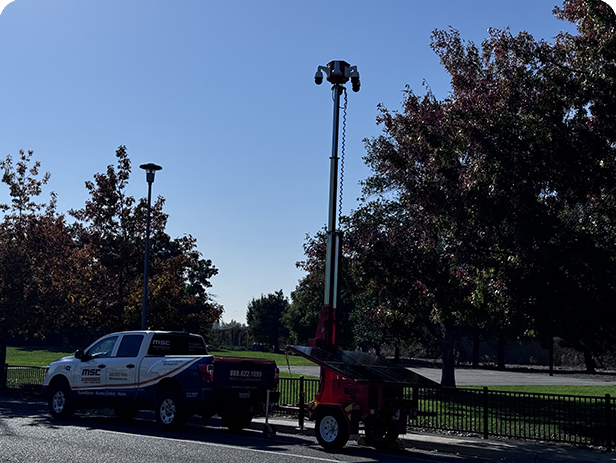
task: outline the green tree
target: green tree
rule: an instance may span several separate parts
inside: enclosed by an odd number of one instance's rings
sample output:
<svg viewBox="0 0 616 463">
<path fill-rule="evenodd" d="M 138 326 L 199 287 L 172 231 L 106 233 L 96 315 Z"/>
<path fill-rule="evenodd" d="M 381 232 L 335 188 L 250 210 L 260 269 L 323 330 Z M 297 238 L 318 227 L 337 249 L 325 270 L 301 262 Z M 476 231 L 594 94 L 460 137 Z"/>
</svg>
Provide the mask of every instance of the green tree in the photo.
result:
<svg viewBox="0 0 616 463">
<path fill-rule="evenodd" d="M 289 305 L 288 301 L 281 290 L 266 296 L 263 295 L 258 299 L 253 298 L 249 303 L 247 308 L 246 317 L 247 323 L 254 337 L 255 341 L 265 343 L 273 347 L 275 351 L 279 351 L 280 338 L 286 336 L 286 331 L 281 321 L 283 314 Z"/>
<path fill-rule="evenodd" d="M 131 171 L 131 163 L 124 145 L 116 150 L 117 165 L 108 166 L 106 172 L 96 174 L 93 181 L 85 182 L 90 197 L 82 209 L 69 211 L 79 221 L 75 227 L 80 246 L 79 258 L 86 271 L 81 275 L 84 290 L 81 300 L 85 310 L 83 322 L 90 326 L 92 331 L 112 331 L 138 326 L 141 314 L 144 252 L 147 211 L 147 199 L 137 201 L 126 193 Z M 206 291 L 211 285 L 210 280 L 218 271 L 209 260 L 203 259 L 197 249 L 195 239 L 190 235 L 172 240 L 165 231 L 168 216 L 163 211 L 165 199 L 159 196 L 152 206 L 150 268 L 148 286 L 148 326 L 158 329 L 189 329 L 205 333 L 220 316 L 224 308 L 215 302 Z"/>
</svg>

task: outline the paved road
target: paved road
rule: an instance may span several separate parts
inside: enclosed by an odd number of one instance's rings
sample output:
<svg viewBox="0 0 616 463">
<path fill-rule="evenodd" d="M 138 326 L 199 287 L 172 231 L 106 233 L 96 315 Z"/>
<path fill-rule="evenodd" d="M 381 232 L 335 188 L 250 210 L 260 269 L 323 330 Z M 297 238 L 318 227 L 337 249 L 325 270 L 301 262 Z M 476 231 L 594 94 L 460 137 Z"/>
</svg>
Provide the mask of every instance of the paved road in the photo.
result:
<svg viewBox="0 0 616 463">
<path fill-rule="evenodd" d="M 292 426 L 281 426 L 281 432 L 272 439 L 265 438 L 261 431 L 263 423 L 254 423 L 251 428 L 236 435 L 221 427 L 220 420 L 204 420 L 192 418 L 184 432 L 172 433 L 158 431 L 152 412 L 141 412 L 135 420 L 126 424 L 107 412 L 78 413 L 74 419 L 61 423 L 51 420 L 42 401 L 22 401 L 0 397 L 0 463 L 71 463 L 75 462 L 100 463 L 171 463 L 175 462 L 190 463 L 216 462 L 225 463 L 292 463 L 339 462 L 368 463 L 380 461 L 399 463 L 487 463 L 495 460 L 450 454 L 441 454 L 418 449 L 397 450 L 382 452 L 350 442 L 341 452 L 329 452 L 319 446 L 312 434 L 294 432 L 294 423 L 287 422 Z"/>
<path fill-rule="evenodd" d="M 158 431 L 152 412 L 141 412 L 134 421 L 125 424 L 107 411 L 80 412 L 72 420 L 62 423 L 50 419 L 45 404 L 39 400 L 0 397 L 0 463 L 70 463 L 77 462 L 100 463 L 116 462 L 145 463 L 196 462 L 245 463 L 295 463 L 338 462 L 361 463 L 382 462 L 405 463 L 486 463 L 491 462 L 520 463 L 604 463 L 616 461 L 614 454 L 597 451 L 510 441 L 487 440 L 465 437 L 422 434 L 408 434 L 401 440 L 404 448 L 380 452 L 351 441 L 340 452 L 328 452 L 315 443 L 313 422 L 307 422 L 304 431 L 297 431 L 297 421 L 277 418 L 271 421 L 278 429 L 278 433 L 272 440 L 262 436 L 263 418 L 256 419 L 250 428 L 239 434 L 233 434 L 221 427 L 220 420 L 204 420 L 191 418 L 186 430 L 178 434 Z"/>
<path fill-rule="evenodd" d="M 481 385 L 490 386 L 515 385 L 569 385 L 574 386 L 597 385 L 616 386 L 616 375 L 610 374 L 586 376 L 560 371 L 556 371 L 553 376 L 549 376 L 547 372 L 530 372 L 502 371 L 485 369 L 457 368 L 456 373 L 456 385 L 461 386 Z M 409 369 L 439 383 L 441 376 L 441 368 L 415 367 Z M 307 366 L 291 366 L 291 373 L 319 377 L 319 367 Z M 281 371 L 286 372 L 288 367 L 281 365 Z"/>
</svg>

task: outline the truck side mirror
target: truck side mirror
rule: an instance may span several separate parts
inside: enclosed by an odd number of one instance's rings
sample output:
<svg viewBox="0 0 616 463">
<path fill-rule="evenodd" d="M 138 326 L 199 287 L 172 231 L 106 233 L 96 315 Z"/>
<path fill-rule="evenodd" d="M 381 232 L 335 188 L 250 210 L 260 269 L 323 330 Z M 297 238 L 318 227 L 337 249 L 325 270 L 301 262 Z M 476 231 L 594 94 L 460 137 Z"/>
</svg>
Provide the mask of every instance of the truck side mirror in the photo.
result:
<svg viewBox="0 0 616 463">
<path fill-rule="evenodd" d="M 85 356 L 82 350 L 81 351 L 80 349 L 76 351 L 74 356 L 78 359 L 84 361 Z"/>
</svg>

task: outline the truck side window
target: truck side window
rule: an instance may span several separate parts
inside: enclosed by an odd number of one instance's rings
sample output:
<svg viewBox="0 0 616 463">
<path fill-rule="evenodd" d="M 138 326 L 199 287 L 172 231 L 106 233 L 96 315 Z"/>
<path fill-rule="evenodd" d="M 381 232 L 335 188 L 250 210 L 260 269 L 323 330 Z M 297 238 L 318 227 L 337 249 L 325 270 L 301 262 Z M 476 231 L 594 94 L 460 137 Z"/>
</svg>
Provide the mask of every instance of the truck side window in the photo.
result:
<svg viewBox="0 0 616 463">
<path fill-rule="evenodd" d="M 124 335 L 121 342 L 117 352 L 116 357 L 137 357 L 144 337 L 143 335 L 138 334 L 136 335 Z"/>
<path fill-rule="evenodd" d="M 110 357 L 116 342 L 118 338 L 117 336 L 113 336 L 104 339 L 92 346 L 87 353 L 88 356 L 92 358 L 105 358 Z"/>
</svg>

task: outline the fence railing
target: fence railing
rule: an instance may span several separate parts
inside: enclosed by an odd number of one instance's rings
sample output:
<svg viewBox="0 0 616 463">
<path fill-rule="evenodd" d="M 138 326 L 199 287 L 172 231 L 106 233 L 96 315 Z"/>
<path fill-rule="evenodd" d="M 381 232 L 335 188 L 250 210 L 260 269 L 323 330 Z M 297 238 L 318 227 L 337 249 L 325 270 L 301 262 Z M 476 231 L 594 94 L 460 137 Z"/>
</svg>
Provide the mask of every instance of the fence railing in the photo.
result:
<svg viewBox="0 0 616 463">
<path fill-rule="evenodd" d="M 451 389 L 407 389 L 408 398 L 417 393 L 418 405 L 418 417 L 408 423 L 410 428 L 439 431 L 450 431 L 474 434 L 486 438 L 499 437 L 560 442 L 577 445 L 605 448 L 610 451 L 616 439 L 616 408 L 610 395 L 599 397 L 496 391 L 484 389 L 461 388 Z M 278 404 L 283 406 L 285 411 L 299 411 L 298 405 L 302 402 L 301 393 L 304 392 L 303 403 L 310 403 L 317 394 L 319 379 L 280 378 L 278 389 L 280 396 Z M 7 384 L 9 388 L 18 389 L 27 393 L 40 393 L 47 367 L 28 367 L 8 366 L 7 371 Z"/>
<path fill-rule="evenodd" d="M 616 438 L 614 426 L 616 415 L 613 405 L 613 400 L 609 394 L 599 397 L 498 391 L 491 391 L 486 387 L 482 389 L 459 388 L 455 389 L 418 389 L 419 402 L 418 417 L 415 422 L 410 422 L 411 427 L 439 430 L 448 430 L 476 434 L 487 438 L 491 436 L 559 442 L 579 445 L 604 447 L 610 450 Z"/>
</svg>

